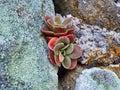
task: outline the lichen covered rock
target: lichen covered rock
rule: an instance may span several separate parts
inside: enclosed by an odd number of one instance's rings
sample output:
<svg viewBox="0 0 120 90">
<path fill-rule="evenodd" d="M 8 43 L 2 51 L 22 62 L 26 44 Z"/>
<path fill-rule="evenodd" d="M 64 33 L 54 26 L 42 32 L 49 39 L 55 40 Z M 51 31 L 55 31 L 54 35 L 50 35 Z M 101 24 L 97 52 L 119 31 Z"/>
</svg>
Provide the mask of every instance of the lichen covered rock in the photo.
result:
<svg viewBox="0 0 120 90">
<path fill-rule="evenodd" d="M 53 16 L 54 14 L 54 7 L 52 1 L 52 0 L 46 1 L 48 0 L 3 0 L 1 1 L 0 2 L 0 49 L 0 90 L 49 90 L 54 89 L 52 90 L 57 90 L 57 83 L 58 85 L 57 76 L 57 69 L 52 66 L 49 62 L 47 55 L 47 45 L 41 33 L 40 34 L 40 30 L 43 26 L 44 25 L 43 20 L 44 15 L 49 15 Z"/>
<path fill-rule="evenodd" d="M 82 74 L 80 74 L 76 81 L 76 85 L 75 90 L 119 90 L 120 88 L 120 80 L 114 72 L 108 70 L 97 68 L 90 68 L 92 69 L 87 69 L 83 71 L 82 70 Z"/>
</svg>

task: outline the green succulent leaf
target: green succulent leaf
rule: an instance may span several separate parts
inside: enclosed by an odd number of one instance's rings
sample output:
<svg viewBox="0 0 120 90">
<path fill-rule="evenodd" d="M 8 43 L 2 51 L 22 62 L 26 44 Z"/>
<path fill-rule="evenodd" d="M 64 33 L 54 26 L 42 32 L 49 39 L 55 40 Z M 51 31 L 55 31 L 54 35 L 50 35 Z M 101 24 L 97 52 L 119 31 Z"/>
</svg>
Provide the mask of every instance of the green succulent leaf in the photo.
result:
<svg viewBox="0 0 120 90">
<path fill-rule="evenodd" d="M 81 47 L 76 44 L 74 44 L 74 48 L 72 53 L 69 55 L 71 59 L 78 59 L 81 55 L 82 57 L 82 51 Z"/>
<path fill-rule="evenodd" d="M 69 45 L 70 41 L 68 37 L 67 36 L 63 36 L 59 38 L 58 39 L 55 44 L 59 43 L 63 43 L 67 45 L 68 43 Z"/>
<path fill-rule="evenodd" d="M 64 61 L 63 59 L 62 65 L 64 68 L 69 69 L 71 65 L 71 60 L 69 56 L 65 56 Z"/>
<path fill-rule="evenodd" d="M 64 43 L 59 43 L 55 44 L 55 45 L 53 49 L 55 55 L 59 55 L 59 53 L 60 49 L 64 47 Z"/>
<path fill-rule="evenodd" d="M 70 44 L 67 45 L 60 50 L 64 50 L 68 48 Z"/>
<path fill-rule="evenodd" d="M 71 43 L 67 49 L 66 50 L 66 54 L 71 54 L 73 51 L 74 47 L 75 46 Z"/>
</svg>

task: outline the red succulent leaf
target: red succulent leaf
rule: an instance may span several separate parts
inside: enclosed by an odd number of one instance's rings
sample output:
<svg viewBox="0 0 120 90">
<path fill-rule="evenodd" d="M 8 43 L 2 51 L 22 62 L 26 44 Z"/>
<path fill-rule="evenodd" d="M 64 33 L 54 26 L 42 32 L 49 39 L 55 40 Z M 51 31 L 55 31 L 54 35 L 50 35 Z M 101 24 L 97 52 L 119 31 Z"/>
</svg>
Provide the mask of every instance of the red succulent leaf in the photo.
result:
<svg viewBox="0 0 120 90">
<path fill-rule="evenodd" d="M 67 36 L 69 39 L 72 44 L 74 42 L 74 38 L 75 38 L 73 34 L 68 34 Z"/>
<path fill-rule="evenodd" d="M 61 65 L 60 61 L 59 60 L 59 56 L 55 55 L 54 56 L 55 62 L 58 67 L 62 66 Z"/>
<path fill-rule="evenodd" d="M 54 58 L 54 52 L 50 50 L 49 49 L 48 55 L 50 62 L 54 65 L 56 65 Z"/>
<path fill-rule="evenodd" d="M 47 23 L 47 19 L 48 20 L 52 18 L 49 16 L 45 16 L 44 19 L 45 23 Z"/>
<path fill-rule="evenodd" d="M 55 33 L 51 31 L 46 28 L 42 28 L 41 32 L 46 35 L 50 35 L 53 36 L 54 34 Z"/>
<path fill-rule="evenodd" d="M 54 33 L 54 36 L 58 37 L 67 35 L 67 32 L 63 32 L 65 33 Z"/>
<path fill-rule="evenodd" d="M 69 69 L 70 70 L 75 69 L 75 68 L 77 65 L 77 59 L 73 60 L 71 60 L 71 65 Z"/>
<path fill-rule="evenodd" d="M 75 28 L 70 28 L 72 29 L 67 29 L 68 33 L 69 34 L 73 34 L 73 33 L 75 30 Z"/>
<path fill-rule="evenodd" d="M 62 24 L 65 25 L 67 25 L 72 21 L 73 17 L 69 17 L 71 18 L 66 18 Z"/>
<path fill-rule="evenodd" d="M 82 51 L 81 47 L 76 44 L 74 44 L 74 49 L 72 53 L 70 54 L 70 58 L 73 59 L 78 59 L 81 55 L 82 57 Z"/>
<path fill-rule="evenodd" d="M 64 26 L 54 26 L 54 28 L 57 34 L 58 33 L 62 33 L 66 32 L 66 27 Z"/>
<path fill-rule="evenodd" d="M 50 40 L 48 43 L 48 45 L 49 49 L 53 51 L 54 46 L 58 38 L 55 37 L 51 39 Z"/>
</svg>

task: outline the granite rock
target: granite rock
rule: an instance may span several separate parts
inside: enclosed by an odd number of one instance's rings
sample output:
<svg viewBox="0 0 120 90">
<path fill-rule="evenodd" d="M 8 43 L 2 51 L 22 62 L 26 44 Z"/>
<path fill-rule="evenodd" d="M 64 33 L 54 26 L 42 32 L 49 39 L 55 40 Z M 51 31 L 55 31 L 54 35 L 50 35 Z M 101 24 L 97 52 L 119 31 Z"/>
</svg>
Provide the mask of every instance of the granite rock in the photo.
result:
<svg viewBox="0 0 120 90">
<path fill-rule="evenodd" d="M 47 49 L 48 51 L 47 45 L 40 31 L 40 30 L 44 25 L 43 19 L 44 15 L 49 15 L 54 16 L 54 8 L 52 0 L 46 1 L 48 0 L 0 0 L 0 90 L 57 90 L 58 82 L 57 72 L 57 68 L 53 67 L 50 63 L 47 56 Z"/>
</svg>

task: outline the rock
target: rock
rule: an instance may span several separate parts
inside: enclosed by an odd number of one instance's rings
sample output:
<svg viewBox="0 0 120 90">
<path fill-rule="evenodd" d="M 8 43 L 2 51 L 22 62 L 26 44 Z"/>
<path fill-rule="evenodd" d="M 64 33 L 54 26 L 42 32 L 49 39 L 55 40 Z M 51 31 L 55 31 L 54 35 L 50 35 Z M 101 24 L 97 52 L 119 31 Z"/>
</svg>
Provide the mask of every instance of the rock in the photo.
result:
<svg viewBox="0 0 120 90">
<path fill-rule="evenodd" d="M 92 69 L 87 69 L 83 71 L 82 70 L 82 74 L 80 74 L 76 81 L 76 85 L 75 90 L 120 90 L 120 80 L 114 72 L 108 70 L 97 68 L 90 68 Z"/>
<path fill-rule="evenodd" d="M 105 66 L 107 67 L 102 66 L 99 68 L 111 70 L 112 71 L 116 73 L 119 78 L 120 78 L 120 65 L 118 64 L 114 65 L 112 64 L 108 66 Z M 120 59 L 119 58 L 119 60 L 120 60 Z"/>
<path fill-rule="evenodd" d="M 107 66 L 112 63 L 117 64 L 119 64 L 120 62 L 119 58 L 120 60 L 119 54 L 118 57 L 116 52 L 120 53 L 119 50 L 120 52 L 120 33 L 113 31 L 109 31 L 109 30 L 105 28 L 101 28 L 97 26 L 93 25 L 83 24 L 80 20 L 76 18 L 77 19 L 74 19 L 72 23 L 78 23 L 75 25 L 73 24 L 76 29 L 74 32 L 75 38 L 75 43 L 79 44 L 81 47 L 83 51 L 82 58 L 82 60 L 80 62 L 83 64 L 91 65 L 92 67 L 97 65 L 100 66 L 102 65 Z M 114 52 L 114 55 L 111 54 L 111 52 Z M 116 46 L 115 44 L 116 42 Z M 116 47 L 118 48 L 115 48 Z M 110 57 L 111 56 L 113 57 Z"/>
<path fill-rule="evenodd" d="M 112 29 L 116 28 L 120 26 L 120 7 L 117 6 L 120 6 L 120 5 L 116 4 L 115 4 L 114 0 L 99 0 L 101 1 L 93 0 L 62 0 L 62 3 L 61 0 L 53 0 L 55 5 L 55 8 L 57 13 L 61 13 L 63 15 L 72 14 L 74 16 L 81 18 L 85 23 L 89 24 L 96 25 L 110 29 Z"/>
<path fill-rule="evenodd" d="M 44 26 L 43 19 L 44 15 L 49 15 L 54 16 L 54 7 L 52 1 L 52 0 L 46 1 L 48 0 L 0 0 L 0 90 L 57 90 L 58 82 L 57 72 L 57 68 L 53 67 L 50 63 L 47 56 L 47 45 L 41 33 L 40 34 L 40 29 Z"/>
<path fill-rule="evenodd" d="M 69 71 L 65 71 L 64 76 L 60 77 L 59 80 L 59 90 L 75 90 L 75 86 L 76 80 L 79 75 L 85 68 L 85 67 L 81 65 L 82 66 L 78 65 L 77 66 L 74 70 Z M 61 72 L 62 74 L 63 76 L 63 71 Z M 59 74 L 58 73 L 58 75 L 59 75 Z"/>
</svg>

